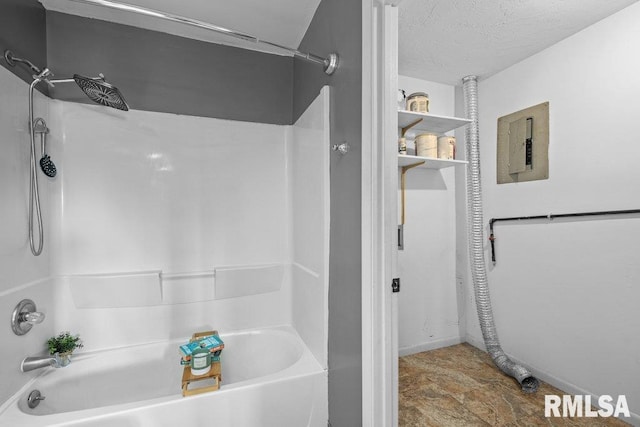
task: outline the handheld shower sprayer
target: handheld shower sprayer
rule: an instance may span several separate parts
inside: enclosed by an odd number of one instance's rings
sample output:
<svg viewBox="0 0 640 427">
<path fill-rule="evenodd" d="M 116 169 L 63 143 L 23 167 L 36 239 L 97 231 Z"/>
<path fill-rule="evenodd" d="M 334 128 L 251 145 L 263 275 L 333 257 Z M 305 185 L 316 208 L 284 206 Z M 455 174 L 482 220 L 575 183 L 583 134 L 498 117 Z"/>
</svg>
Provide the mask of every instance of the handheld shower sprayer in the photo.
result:
<svg viewBox="0 0 640 427">
<path fill-rule="evenodd" d="M 46 151 L 46 135 L 50 132 L 43 118 L 36 118 L 33 123 L 33 132 L 39 134 L 40 134 L 41 144 L 41 150 L 42 156 L 39 163 L 42 171 L 45 175 L 51 178 L 56 177 L 57 171 L 55 165 Z"/>
</svg>

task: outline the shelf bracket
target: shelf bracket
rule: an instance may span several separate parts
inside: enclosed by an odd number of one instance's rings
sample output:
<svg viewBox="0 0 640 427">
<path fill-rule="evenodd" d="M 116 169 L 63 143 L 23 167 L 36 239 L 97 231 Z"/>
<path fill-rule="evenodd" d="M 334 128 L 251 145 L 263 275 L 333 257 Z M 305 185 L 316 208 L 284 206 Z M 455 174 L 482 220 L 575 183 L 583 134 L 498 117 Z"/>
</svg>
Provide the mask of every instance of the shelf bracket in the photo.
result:
<svg viewBox="0 0 640 427">
<path fill-rule="evenodd" d="M 403 233 L 404 231 L 406 203 L 405 204 L 406 180 L 406 173 L 411 169 L 419 166 L 425 163 L 425 161 L 421 161 L 414 164 L 409 165 L 401 167 L 401 223 L 398 229 L 398 249 L 403 250 L 404 243 Z"/>
<path fill-rule="evenodd" d="M 420 118 L 404 127 L 401 128 L 401 137 L 404 137 L 407 131 L 418 124 L 424 120 L 421 118 Z"/>
<path fill-rule="evenodd" d="M 419 161 L 421 162 L 401 167 L 401 199 L 402 203 L 401 220 L 401 225 L 405 225 L 405 202 L 406 180 L 406 173 L 411 169 L 419 166 L 425 163 L 425 161 Z"/>
</svg>

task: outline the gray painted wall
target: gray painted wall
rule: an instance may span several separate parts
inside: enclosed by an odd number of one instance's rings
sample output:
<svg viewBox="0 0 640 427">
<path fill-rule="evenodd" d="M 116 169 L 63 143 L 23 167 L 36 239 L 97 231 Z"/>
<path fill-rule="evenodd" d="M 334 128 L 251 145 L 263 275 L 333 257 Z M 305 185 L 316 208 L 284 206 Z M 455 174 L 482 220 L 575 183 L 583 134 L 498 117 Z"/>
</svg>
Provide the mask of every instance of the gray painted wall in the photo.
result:
<svg viewBox="0 0 640 427">
<path fill-rule="evenodd" d="M 46 18 L 45 9 L 35 0 L 0 0 L 0 53 L 2 57 L 0 64 L 27 82 L 32 83 L 32 72 L 26 67 L 21 66 L 9 67 L 3 56 L 6 49 L 12 50 L 15 56 L 29 60 L 42 69 L 46 63 L 47 50 L 46 31 Z"/>
<path fill-rule="evenodd" d="M 326 76 L 321 68 L 296 59 L 294 66 L 294 92 L 293 108 L 295 121 L 318 93 L 321 87 L 326 84 L 331 85 L 331 144 L 347 141 L 352 149 L 345 157 L 333 152 L 331 158 L 331 210 L 329 300 L 329 416 L 332 427 L 350 427 L 362 425 L 361 265 L 361 125 L 362 107 L 361 103 L 362 87 L 362 2 L 358 0 L 322 0 L 299 49 L 321 55 L 336 51 L 341 57 L 340 67 L 333 76 Z"/>
<path fill-rule="evenodd" d="M 50 68 L 57 78 L 67 78 L 76 73 L 91 76 L 103 73 L 111 83 L 121 90 L 131 108 L 135 109 L 275 124 L 292 124 L 293 58 L 268 54 L 194 40 L 158 32 L 55 12 L 46 11 L 37 0 L 2 0 L 0 7 L 0 53 L 10 48 L 16 56 L 31 60 L 38 68 Z M 53 98 L 86 103 L 91 103 L 74 84 L 65 84 L 48 91 Z M 33 73 L 24 66 L 9 67 L 2 57 L 0 64 L 29 84 Z M 41 83 L 37 88 L 46 94 L 47 86 Z"/>
<path fill-rule="evenodd" d="M 109 82 L 120 89 L 132 109 L 277 124 L 292 124 L 292 89 L 293 61 L 291 57 L 273 55 L 200 41 L 114 23 L 48 11 L 47 17 L 48 66 L 59 78 L 67 78 L 75 73 L 91 76 L 103 73 Z M 74 84 L 63 84 L 51 90 L 52 98 L 91 103 Z"/>
</svg>

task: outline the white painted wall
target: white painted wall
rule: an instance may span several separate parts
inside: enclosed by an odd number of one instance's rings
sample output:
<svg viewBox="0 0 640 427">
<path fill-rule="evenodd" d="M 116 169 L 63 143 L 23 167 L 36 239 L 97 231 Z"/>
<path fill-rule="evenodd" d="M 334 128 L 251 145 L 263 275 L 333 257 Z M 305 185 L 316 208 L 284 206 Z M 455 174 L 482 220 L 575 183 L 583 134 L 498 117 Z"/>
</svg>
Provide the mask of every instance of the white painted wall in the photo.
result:
<svg viewBox="0 0 640 427">
<path fill-rule="evenodd" d="M 638 157 L 640 153 L 637 134 L 640 59 L 635 53 L 640 50 L 640 4 L 637 3 L 498 74 L 479 83 L 479 120 L 485 221 L 494 217 L 640 208 Z M 625 394 L 632 412 L 640 414 L 640 341 L 636 338 L 640 329 L 638 302 L 640 298 L 640 218 L 636 217 L 566 221 L 560 220 L 496 225 L 497 266 L 489 268 L 489 279 L 497 328 L 505 351 L 528 365 L 541 377 L 569 392 L 616 395 Z M 548 180 L 502 185 L 496 185 L 496 118 L 545 101 L 550 101 L 550 176 Z M 476 317 L 468 315 L 467 339 L 477 344 L 482 341 Z M 466 311 L 476 313 L 470 296 Z M 633 422 L 640 426 L 640 417 Z"/>
<path fill-rule="evenodd" d="M 28 121 L 28 85 L 4 68 L 0 66 L 0 127 L 2 131 L 0 141 L 2 152 L 0 159 L 0 258 L 0 320 L 0 340 L 3 344 L 2 359 L 0 366 L 0 403 L 36 374 L 19 372 L 20 363 L 25 356 L 45 349 L 45 341 L 52 333 L 51 323 L 37 324 L 27 336 L 16 336 L 12 331 L 9 320 L 16 305 L 24 298 L 32 298 L 41 312 L 51 315 L 51 290 L 49 278 L 50 231 L 51 227 L 49 201 L 52 188 L 57 185 L 57 180 L 49 180 L 39 171 L 41 205 L 44 219 L 45 242 L 42 254 L 35 258 L 30 251 L 28 236 L 29 175 L 30 147 Z M 36 91 L 35 100 L 35 115 L 49 121 L 48 104 L 45 97 Z M 39 137 L 37 141 L 37 159 L 40 159 Z"/>
<path fill-rule="evenodd" d="M 404 234 L 404 251 L 398 251 L 398 272 L 402 284 L 398 299 L 398 312 L 399 354 L 404 355 L 441 347 L 460 342 L 456 286 L 455 241 L 456 225 L 455 196 L 456 192 L 454 168 L 437 170 L 413 169 L 406 174 L 406 206 Z M 405 90 L 407 96 L 414 92 L 427 92 L 430 98 L 430 113 L 454 117 L 454 87 L 399 75 L 398 87 Z M 408 147 L 413 152 L 413 141 L 407 141 Z M 401 203 L 399 191 L 399 207 Z"/>
</svg>

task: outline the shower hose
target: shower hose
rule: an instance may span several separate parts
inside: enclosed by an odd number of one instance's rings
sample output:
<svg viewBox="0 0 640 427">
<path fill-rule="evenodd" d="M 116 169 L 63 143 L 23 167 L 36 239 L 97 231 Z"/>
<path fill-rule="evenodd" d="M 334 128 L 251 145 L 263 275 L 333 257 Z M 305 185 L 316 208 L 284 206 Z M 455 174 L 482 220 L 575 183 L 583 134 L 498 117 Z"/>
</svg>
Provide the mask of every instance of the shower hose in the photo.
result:
<svg viewBox="0 0 640 427">
<path fill-rule="evenodd" d="M 497 367 L 517 380 L 525 393 L 534 393 L 539 385 L 538 380 L 525 368 L 515 363 L 505 354 L 500 345 L 493 317 L 484 256 L 483 219 L 483 210 L 481 190 L 478 117 L 477 76 L 468 76 L 462 79 L 466 117 L 472 120 L 466 129 L 467 181 L 467 200 L 469 235 L 469 248 L 470 264 L 474 289 L 477 312 L 485 346 Z"/>
<path fill-rule="evenodd" d="M 36 159 L 34 115 L 34 87 L 38 84 L 40 80 L 36 79 L 31 84 L 29 90 L 29 127 L 31 151 L 30 158 L 30 179 L 29 212 L 28 227 L 29 225 L 29 240 L 31 251 L 34 256 L 39 256 L 43 248 L 43 227 L 38 187 L 38 183 Z M 36 219 L 38 227 L 38 244 L 37 249 L 34 240 L 34 208 L 35 206 Z"/>
</svg>

